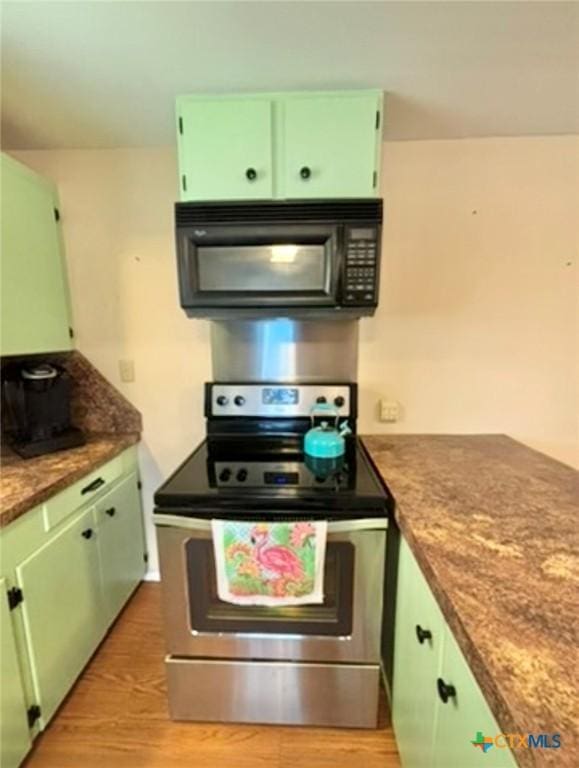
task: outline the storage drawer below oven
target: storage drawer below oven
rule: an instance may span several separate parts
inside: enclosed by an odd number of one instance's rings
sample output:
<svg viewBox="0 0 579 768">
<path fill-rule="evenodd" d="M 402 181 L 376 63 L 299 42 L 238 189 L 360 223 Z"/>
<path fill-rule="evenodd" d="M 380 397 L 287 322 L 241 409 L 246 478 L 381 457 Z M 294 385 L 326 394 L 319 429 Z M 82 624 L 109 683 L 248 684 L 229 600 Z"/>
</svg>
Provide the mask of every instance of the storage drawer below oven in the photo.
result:
<svg viewBox="0 0 579 768">
<path fill-rule="evenodd" d="M 167 656 L 166 663 L 170 715 L 173 720 L 261 723 L 287 725 L 314 725 L 319 726 L 377 728 L 380 672 L 378 665 L 323 664 L 275 662 L 186 659 Z"/>
</svg>

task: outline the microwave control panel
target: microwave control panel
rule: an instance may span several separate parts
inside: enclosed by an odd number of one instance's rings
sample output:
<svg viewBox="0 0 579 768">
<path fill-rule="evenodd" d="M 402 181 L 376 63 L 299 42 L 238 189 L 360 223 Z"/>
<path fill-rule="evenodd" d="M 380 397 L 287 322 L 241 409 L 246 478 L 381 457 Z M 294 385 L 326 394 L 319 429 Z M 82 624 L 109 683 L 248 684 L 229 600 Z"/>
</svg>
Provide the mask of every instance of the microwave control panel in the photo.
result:
<svg viewBox="0 0 579 768">
<path fill-rule="evenodd" d="M 378 242 L 379 230 L 376 226 L 346 227 L 346 247 L 345 270 L 343 278 L 343 305 L 373 305 L 377 304 L 379 246 Z"/>
</svg>

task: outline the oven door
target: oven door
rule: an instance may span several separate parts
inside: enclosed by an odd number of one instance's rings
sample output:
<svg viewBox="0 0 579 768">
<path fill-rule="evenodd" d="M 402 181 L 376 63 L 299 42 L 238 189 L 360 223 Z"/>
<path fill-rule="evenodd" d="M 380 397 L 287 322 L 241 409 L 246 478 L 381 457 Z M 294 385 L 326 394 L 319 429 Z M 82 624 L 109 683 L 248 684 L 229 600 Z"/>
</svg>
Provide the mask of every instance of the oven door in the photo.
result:
<svg viewBox="0 0 579 768">
<path fill-rule="evenodd" d="M 350 520 L 328 523 L 324 585 L 325 598 L 323 604 L 284 607 L 238 606 L 220 601 L 217 594 L 210 521 L 155 513 L 161 570 L 162 595 L 167 651 L 170 655 L 188 657 L 370 663 L 379 663 L 387 519 Z"/>
<path fill-rule="evenodd" d="M 177 243 L 181 304 L 185 309 L 206 308 L 254 308 L 332 306 L 337 304 L 339 246 L 341 227 L 335 224 L 301 225 L 248 225 L 243 226 L 179 227 L 177 231 Z"/>
</svg>

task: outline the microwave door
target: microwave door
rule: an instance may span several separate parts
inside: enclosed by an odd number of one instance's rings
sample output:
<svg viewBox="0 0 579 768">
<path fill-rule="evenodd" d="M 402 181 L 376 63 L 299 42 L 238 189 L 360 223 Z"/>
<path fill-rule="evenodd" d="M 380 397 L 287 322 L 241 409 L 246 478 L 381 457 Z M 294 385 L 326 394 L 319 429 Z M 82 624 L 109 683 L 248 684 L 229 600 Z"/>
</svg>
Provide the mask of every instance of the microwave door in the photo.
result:
<svg viewBox="0 0 579 768">
<path fill-rule="evenodd" d="M 188 307 L 284 307 L 331 306 L 336 304 L 338 276 L 338 226 L 303 227 L 276 229 L 267 227 L 243 230 L 224 227 L 201 236 L 194 232 L 185 234 L 182 244 L 186 263 L 182 272 L 185 283 L 181 285 L 182 295 Z"/>
</svg>

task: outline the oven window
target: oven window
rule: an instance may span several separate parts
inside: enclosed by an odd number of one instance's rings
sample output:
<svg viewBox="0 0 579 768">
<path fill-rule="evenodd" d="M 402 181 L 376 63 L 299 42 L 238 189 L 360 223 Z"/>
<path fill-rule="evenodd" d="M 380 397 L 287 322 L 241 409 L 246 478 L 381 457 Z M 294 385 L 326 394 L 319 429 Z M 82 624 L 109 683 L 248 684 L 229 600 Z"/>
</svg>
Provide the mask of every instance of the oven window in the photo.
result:
<svg viewBox="0 0 579 768">
<path fill-rule="evenodd" d="M 197 247 L 198 288 L 203 292 L 229 291 L 244 292 L 326 292 L 329 279 L 329 265 L 328 252 L 324 243 L 319 244 L 249 245 L 210 245 Z"/>
<path fill-rule="evenodd" d="M 189 607 L 191 630 L 201 632 L 235 632 L 269 634 L 297 634 L 307 636 L 349 636 L 352 630 L 354 565 L 354 545 L 348 542 L 327 542 L 324 578 L 325 597 L 323 604 L 279 607 L 249 606 L 238 606 L 221 601 L 217 596 L 216 577 L 212 542 L 208 540 L 191 539 L 185 544 L 186 554 Z"/>
</svg>

